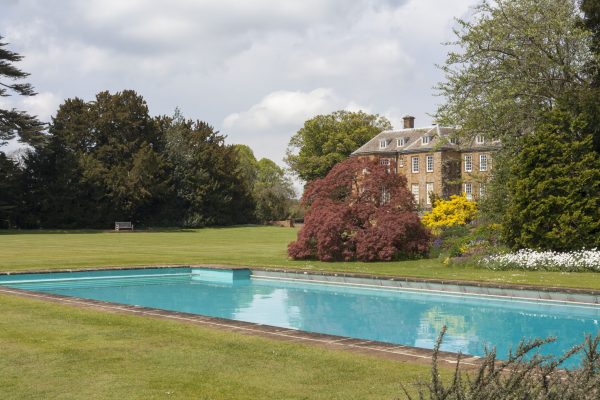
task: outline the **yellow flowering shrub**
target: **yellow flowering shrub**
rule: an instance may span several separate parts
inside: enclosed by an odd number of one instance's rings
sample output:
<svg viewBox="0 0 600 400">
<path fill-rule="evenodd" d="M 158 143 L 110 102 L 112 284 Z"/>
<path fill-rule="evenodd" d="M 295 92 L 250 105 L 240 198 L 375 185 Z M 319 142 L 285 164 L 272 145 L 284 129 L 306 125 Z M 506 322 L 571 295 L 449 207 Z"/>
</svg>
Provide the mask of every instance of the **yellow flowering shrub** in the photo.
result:
<svg viewBox="0 0 600 400">
<path fill-rule="evenodd" d="M 467 224 L 475 218 L 477 214 L 477 207 L 475 202 L 468 200 L 464 194 L 460 196 L 456 195 L 451 196 L 449 200 L 439 200 L 435 202 L 432 210 L 424 215 L 421 222 L 435 234 L 439 234 L 442 229 L 454 226 L 463 225 Z"/>
</svg>

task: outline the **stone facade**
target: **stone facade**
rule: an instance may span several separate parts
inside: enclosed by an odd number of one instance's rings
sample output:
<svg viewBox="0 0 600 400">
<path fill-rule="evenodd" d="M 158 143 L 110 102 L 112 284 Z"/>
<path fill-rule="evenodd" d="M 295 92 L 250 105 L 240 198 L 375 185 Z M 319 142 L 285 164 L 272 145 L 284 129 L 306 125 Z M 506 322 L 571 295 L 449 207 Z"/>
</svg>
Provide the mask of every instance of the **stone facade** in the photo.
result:
<svg viewBox="0 0 600 400">
<path fill-rule="evenodd" d="M 484 137 L 479 136 L 464 144 L 460 144 L 456 128 L 443 127 L 435 125 L 421 128 L 414 128 L 414 118 L 407 115 L 404 119 L 404 129 L 392 131 L 383 131 L 352 154 L 357 157 L 377 158 L 383 164 L 395 165 L 395 173 L 402 174 L 406 177 L 408 187 L 414 195 L 421 209 L 431 209 L 430 192 L 436 196 L 446 198 L 454 194 L 466 193 L 469 198 L 476 200 L 485 194 L 485 185 L 491 171 L 493 152 L 498 149 L 499 143 L 487 141 Z"/>
</svg>

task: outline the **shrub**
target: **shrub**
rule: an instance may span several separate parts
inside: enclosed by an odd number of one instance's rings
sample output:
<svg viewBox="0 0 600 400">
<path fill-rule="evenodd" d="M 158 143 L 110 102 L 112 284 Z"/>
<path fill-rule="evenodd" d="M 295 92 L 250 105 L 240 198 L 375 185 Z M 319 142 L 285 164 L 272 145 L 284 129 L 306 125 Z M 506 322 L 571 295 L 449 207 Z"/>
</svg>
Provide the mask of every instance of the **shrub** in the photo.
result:
<svg viewBox="0 0 600 400">
<path fill-rule="evenodd" d="M 597 400 L 600 396 L 600 354 L 599 350 L 600 334 L 593 339 L 587 336 L 585 343 L 570 350 L 560 358 L 546 357 L 533 353 L 542 346 L 555 340 L 551 338 L 543 340 L 538 339 L 530 342 L 522 342 L 514 352 L 504 361 L 497 360 L 495 351 L 487 352 L 478 370 L 465 376 L 460 369 L 460 354 L 458 358 L 454 376 L 448 385 L 444 384 L 440 378 L 437 357 L 446 329 L 444 325 L 437 341 L 432 359 L 431 380 L 427 383 L 423 382 L 419 384 L 419 399 L 444 400 L 488 400 L 501 399 L 562 400 Z M 577 353 L 583 353 L 583 360 L 577 369 L 566 371 L 558 370 L 563 362 Z M 413 398 L 403 389 L 408 400 Z"/>
<path fill-rule="evenodd" d="M 433 233 L 438 234 L 444 229 L 456 226 L 465 225 L 475 219 L 477 212 L 477 207 L 475 202 L 468 200 L 464 194 L 460 196 L 455 195 L 451 196 L 449 200 L 439 200 L 435 202 L 432 210 L 424 215 L 422 221 L 425 226 L 431 229 Z"/>
<path fill-rule="evenodd" d="M 318 259 L 324 261 L 344 260 L 385 261 L 424 254 L 428 251 L 430 235 L 419 219 L 413 197 L 406 186 L 406 180 L 403 176 L 388 172 L 387 166 L 380 165 L 377 161 L 355 158 L 351 158 L 335 166 L 325 178 L 316 180 L 308 185 L 301 201 L 308 209 L 305 215 L 305 224 L 298 234 L 298 240 L 288 245 L 288 255 L 295 259 Z"/>
</svg>

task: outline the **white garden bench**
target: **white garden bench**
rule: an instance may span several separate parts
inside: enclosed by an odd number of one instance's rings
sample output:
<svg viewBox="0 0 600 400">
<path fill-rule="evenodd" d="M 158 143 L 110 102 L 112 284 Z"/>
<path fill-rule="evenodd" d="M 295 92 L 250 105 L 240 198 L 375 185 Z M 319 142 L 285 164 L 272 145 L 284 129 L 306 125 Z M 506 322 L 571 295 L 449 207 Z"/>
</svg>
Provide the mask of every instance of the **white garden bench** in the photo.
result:
<svg viewBox="0 0 600 400">
<path fill-rule="evenodd" d="M 133 231 L 134 228 L 132 222 L 115 222 L 115 231 L 119 231 L 124 229 L 128 229 Z"/>
</svg>

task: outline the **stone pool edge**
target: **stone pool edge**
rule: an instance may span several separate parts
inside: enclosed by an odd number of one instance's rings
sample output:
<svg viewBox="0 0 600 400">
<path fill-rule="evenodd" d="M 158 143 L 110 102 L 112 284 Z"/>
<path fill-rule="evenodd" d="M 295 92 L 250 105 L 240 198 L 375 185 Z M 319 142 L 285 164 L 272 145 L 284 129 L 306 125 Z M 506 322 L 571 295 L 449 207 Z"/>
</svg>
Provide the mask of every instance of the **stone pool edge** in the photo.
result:
<svg viewBox="0 0 600 400">
<path fill-rule="evenodd" d="M 4 287 L 0 286 L 0 294 L 11 295 L 104 312 L 133 315 L 176 321 L 186 323 L 248 335 L 308 345 L 316 345 L 330 349 L 357 353 L 404 362 L 409 362 L 424 365 L 431 365 L 433 350 L 389 343 L 334 335 L 316 333 L 242 321 L 238 321 L 189 313 L 170 311 L 160 309 L 94 300 Z M 482 357 L 462 354 L 460 360 L 461 368 L 474 369 L 481 365 Z M 456 366 L 458 353 L 438 351 L 438 362 L 452 366 Z"/>
<path fill-rule="evenodd" d="M 107 270 L 150 269 L 173 268 L 204 268 L 236 270 L 241 269 L 249 269 L 254 276 L 284 279 L 312 281 L 323 283 L 332 283 L 360 285 L 387 288 L 391 288 L 460 294 L 479 295 L 496 297 L 519 298 L 532 300 L 553 301 L 571 303 L 582 303 L 596 305 L 600 305 L 600 290 L 591 289 L 514 284 L 499 283 L 476 281 L 452 280 L 398 276 L 324 271 L 265 267 L 250 267 L 210 264 L 168 264 L 148 266 L 111 266 L 99 267 L 52 269 L 46 270 L 8 271 L 0 272 L 0 276 L 4 275 L 50 273 L 59 272 L 85 272 Z M 321 281 L 315 277 L 324 277 Z"/>
</svg>

